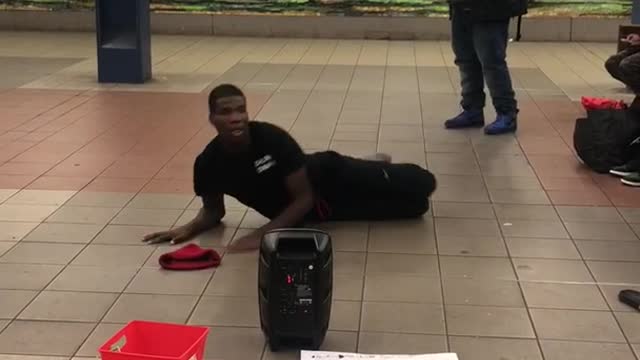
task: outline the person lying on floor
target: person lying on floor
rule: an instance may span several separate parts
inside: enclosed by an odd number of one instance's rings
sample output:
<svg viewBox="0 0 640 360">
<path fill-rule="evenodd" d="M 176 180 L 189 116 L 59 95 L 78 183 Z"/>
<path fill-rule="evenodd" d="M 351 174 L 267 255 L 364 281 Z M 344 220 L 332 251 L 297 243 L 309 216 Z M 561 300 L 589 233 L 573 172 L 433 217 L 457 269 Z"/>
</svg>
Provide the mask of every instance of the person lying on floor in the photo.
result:
<svg viewBox="0 0 640 360">
<path fill-rule="evenodd" d="M 267 224 L 232 243 L 227 250 L 236 251 L 257 249 L 264 234 L 271 230 L 327 221 L 367 221 L 415 218 L 423 215 L 429 210 L 429 198 L 436 188 L 436 181 L 433 174 L 415 164 L 392 164 L 389 155 L 377 154 L 368 159 L 359 159 L 328 151 L 305 154 L 297 142 L 284 130 L 272 124 L 249 119 L 245 94 L 234 85 L 224 84 L 213 89 L 209 96 L 210 121 L 219 133 L 196 158 L 194 166 L 194 189 L 197 196 L 201 197 L 203 206 L 195 218 L 186 225 L 167 231 L 147 235 L 143 241 L 152 244 L 163 242 L 175 244 L 187 241 L 200 233 L 218 226 L 225 215 L 223 195 L 229 195 L 269 219 Z"/>
</svg>

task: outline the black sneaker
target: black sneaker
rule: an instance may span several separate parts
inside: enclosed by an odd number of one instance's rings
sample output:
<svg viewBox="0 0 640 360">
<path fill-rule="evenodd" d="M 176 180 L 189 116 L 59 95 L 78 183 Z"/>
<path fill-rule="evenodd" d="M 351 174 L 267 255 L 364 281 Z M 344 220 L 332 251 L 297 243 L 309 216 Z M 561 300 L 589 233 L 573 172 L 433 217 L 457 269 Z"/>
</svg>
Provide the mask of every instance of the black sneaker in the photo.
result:
<svg viewBox="0 0 640 360">
<path fill-rule="evenodd" d="M 621 182 L 626 185 L 636 187 L 640 187 L 640 173 L 632 173 L 622 178 Z"/>
<path fill-rule="evenodd" d="M 637 172 L 637 170 L 631 168 L 630 163 L 623 165 L 616 167 L 615 167 L 609 171 L 611 173 L 610 174 L 621 177 L 626 177 L 631 175 Z"/>
</svg>

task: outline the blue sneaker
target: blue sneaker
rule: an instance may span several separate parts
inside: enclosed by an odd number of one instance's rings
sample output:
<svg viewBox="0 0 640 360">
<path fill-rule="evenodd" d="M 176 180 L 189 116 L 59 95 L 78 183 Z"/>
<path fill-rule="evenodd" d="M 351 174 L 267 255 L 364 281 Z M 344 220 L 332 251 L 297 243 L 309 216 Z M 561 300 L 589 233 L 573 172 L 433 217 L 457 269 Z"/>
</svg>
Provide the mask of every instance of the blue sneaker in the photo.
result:
<svg viewBox="0 0 640 360">
<path fill-rule="evenodd" d="M 445 122 L 445 128 L 450 129 L 457 129 L 475 127 L 480 127 L 484 126 L 484 115 L 483 111 L 471 110 L 465 110 L 454 118 L 450 119 Z"/>
<path fill-rule="evenodd" d="M 488 125 L 485 129 L 485 133 L 488 135 L 496 135 L 509 133 L 517 131 L 517 120 L 514 116 L 508 115 L 499 114 L 494 122 Z"/>
</svg>

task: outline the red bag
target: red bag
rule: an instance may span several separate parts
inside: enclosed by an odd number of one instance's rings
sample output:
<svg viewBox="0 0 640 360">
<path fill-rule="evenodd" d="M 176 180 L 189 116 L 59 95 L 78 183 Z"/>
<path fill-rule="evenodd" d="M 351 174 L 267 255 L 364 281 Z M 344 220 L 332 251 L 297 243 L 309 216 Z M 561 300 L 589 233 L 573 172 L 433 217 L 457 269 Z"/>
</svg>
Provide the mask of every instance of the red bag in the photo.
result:
<svg viewBox="0 0 640 360">
<path fill-rule="evenodd" d="M 622 110 L 627 109 L 627 105 L 621 100 L 618 101 L 610 99 L 603 98 L 587 97 L 582 97 L 581 100 L 583 107 L 587 110 Z"/>
</svg>

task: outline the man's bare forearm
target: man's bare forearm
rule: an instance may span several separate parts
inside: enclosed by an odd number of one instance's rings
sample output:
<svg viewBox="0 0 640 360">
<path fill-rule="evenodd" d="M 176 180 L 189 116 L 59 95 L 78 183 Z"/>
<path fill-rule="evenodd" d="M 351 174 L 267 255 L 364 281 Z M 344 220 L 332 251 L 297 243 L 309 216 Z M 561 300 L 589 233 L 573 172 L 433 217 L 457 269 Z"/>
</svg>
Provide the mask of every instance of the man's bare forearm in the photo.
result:
<svg viewBox="0 0 640 360">
<path fill-rule="evenodd" d="M 203 207 L 199 211 L 195 218 L 188 223 L 182 226 L 187 230 L 191 236 L 195 236 L 210 229 L 214 228 L 219 225 L 221 221 L 225 214 L 224 211 L 215 210 L 207 209 Z"/>
<path fill-rule="evenodd" d="M 278 216 L 268 223 L 256 230 L 256 235 L 262 236 L 267 232 L 275 229 L 282 228 L 291 227 L 297 224 L 305 218 L 305 217 L 313 207 L 313 197 L 310 195 L 296 199 Z"/>
</svg>

